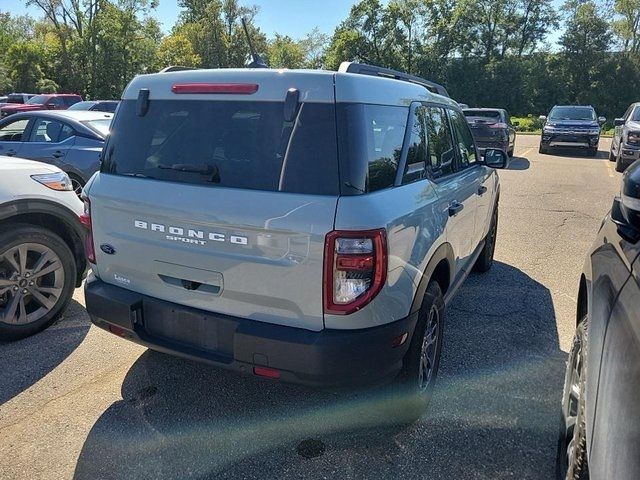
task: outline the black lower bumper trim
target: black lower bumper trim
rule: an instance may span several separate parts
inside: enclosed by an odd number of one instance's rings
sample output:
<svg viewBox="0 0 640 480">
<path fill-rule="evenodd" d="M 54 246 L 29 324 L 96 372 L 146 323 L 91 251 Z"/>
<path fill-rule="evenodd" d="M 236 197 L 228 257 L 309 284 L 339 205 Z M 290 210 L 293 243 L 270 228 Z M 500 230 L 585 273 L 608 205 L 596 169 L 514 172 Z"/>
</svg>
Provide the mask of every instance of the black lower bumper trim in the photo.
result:
<svg viewBox="0 0 640 480">
<path fill-rule="evenodd" d="M 418 314 L 381 326 L 357 330 L 335 330 L 325 329 L 318 332 L 223 315 L 191 308 L 143 295 L 106 283 L 91 275 L 85 285 L 86 307 L 93 323 L 102 328 L 119 334 L 125 338 L 159 351 L 213 364 L 244 373 L 253 373 L 253 366 L 265 366 L 278 370 L 282 380 L 318 386 L 349 385 L 381 381 L 398 373 L 411 340 Z M 393 348 L 392 341 L 405 333 L 409 334 L 406 343 Z"/>
</svg>

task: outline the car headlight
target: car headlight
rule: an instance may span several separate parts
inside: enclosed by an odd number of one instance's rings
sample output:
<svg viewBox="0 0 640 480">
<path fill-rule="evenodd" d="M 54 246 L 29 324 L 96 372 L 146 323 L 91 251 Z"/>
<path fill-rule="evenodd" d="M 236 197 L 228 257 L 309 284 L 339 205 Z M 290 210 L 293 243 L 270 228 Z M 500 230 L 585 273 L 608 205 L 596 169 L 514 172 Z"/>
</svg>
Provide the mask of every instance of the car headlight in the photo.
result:
<svg viewBox="0 0 640 480">
<path fill-rule="evenodd" d="M 543 128 L 543 132 L 554 132 L 556 131 L 556 127 L 553 125 L 545 125 Z"/>
<path fill-rule="evenodd" d="M 635 145 L 640 145 L 640 132 L 635 131 L 633 132 L 629 132 L 627 135 L 627 143 Z"/>
<path fill-rule="evenodd" d="M 31 175 L 31 178 L 41 184 L 53 190 L 62 191 L 72 191 L 73 189 L 71 181 L 69 177 L 66 173 L 62 172 L 54 172 L 56 173 L 39 174 Z"/>
</svg>

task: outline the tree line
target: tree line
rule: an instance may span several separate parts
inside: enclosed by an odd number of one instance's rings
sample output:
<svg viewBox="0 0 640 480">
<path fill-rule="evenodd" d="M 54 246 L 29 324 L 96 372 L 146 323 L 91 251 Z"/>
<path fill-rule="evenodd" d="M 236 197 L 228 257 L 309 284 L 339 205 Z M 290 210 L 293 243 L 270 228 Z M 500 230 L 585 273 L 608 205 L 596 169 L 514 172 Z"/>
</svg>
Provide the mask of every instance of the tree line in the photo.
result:
<svg viewBox="0 0 640 480">
<path fill-rule="evenodd" d="M 330 36 L 315 29 L 299 40 L 279 33 L 270 38 L 260 29 L 259 8 L 233 0 L 179 0 L 180 16 L 170 30 L 164 33 L 155 15 L 157 0 L 25 0 L 42 14 L 36 18 L 0 12 L 0 92 L 15 91 L 39 92 L 62 91 L 80 92 L 89 98 L 117 98 L 133 75 L 156 71 L 169 65 L 211 68 L 242 67 L 247 62 L 248 45 L 239 19 L 246 18 L 253 45 L 273 68 L 337 68 L 343 60 L 354 60 L 407 71 L 444 84 L 454 99 L 475 106 L 498 106 L 518 115 L 546 113 L 552 105 L 560 103 L 592 104 L 599 113 L 611 118 L 621 114 L 631 102 L 639 100 L 637 90 L 640 80 L 640 0 L 568 0 L 558 9 L 548 0 L 360 0 Z"/>
</svg>

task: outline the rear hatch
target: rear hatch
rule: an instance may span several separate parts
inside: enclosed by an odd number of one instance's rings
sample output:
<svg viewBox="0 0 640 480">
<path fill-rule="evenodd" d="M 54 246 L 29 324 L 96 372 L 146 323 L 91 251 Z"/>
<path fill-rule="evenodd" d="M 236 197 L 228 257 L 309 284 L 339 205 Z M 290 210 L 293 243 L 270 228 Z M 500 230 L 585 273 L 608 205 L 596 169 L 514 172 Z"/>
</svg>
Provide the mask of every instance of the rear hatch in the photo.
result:
<svg viewBox="0 0 640 480">
<path fill-rule="evenodd" d="M 506 124 L 502 122 L 500 111 L 470 110 L 465 110 L 464 113 L 472 131 L 474 138 L 477 142 L 495 142 L 505 139 L 505 133 L 507 128 Z"/>
<path fill-rule="evenodd" d="M 89 192 L 97 260 L 96 273 L 103 281 L 163 300 L 213 312 L 318 331 L 323 328 L 323 252 L 325 235 L 333 229 L 339 186 L 333 79 L 332 74 L 242 70 L 222 70 L 170 73 L 136 78 L 124 94 L 105 149 L 101 172 L 92 182 Z M 299 92 L 286 96 L 291 87 Z"/>
</svg>

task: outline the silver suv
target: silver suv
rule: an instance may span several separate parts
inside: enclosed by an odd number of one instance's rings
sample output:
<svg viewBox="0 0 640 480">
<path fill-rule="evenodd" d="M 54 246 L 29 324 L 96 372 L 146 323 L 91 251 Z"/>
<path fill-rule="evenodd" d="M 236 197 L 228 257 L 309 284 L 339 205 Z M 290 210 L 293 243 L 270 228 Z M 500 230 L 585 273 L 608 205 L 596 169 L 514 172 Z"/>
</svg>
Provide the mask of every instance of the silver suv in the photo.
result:
<svg viewBox="0 0 640 480">
<path fill-rule="evenodd" d="M 92 219 L 94 251 L 90 255 L 93 273 L 86 284 L 86 305 L 93 323 L 115 334 L 157 350 L 207 362 L 257 376 L 315 385 L 372 381 L 400 375 L 426 399 L 436 375 L 442 343 L 444 310 L 474 265 L 483 272 L 492 265 L 498 217 L 499 180 L 492 166 L 505 167 L 506 153 L 489 149 L 481 159 L 464 116 L 456 102 L 431 92 L 433 83 L 385 69 L 346 63 L 337 72 L 255 69 L 193 70 L 137 76 L 126 89 L 104 151 L 101 170 L 86 187 L 86 209 Z"/>
</svg>

